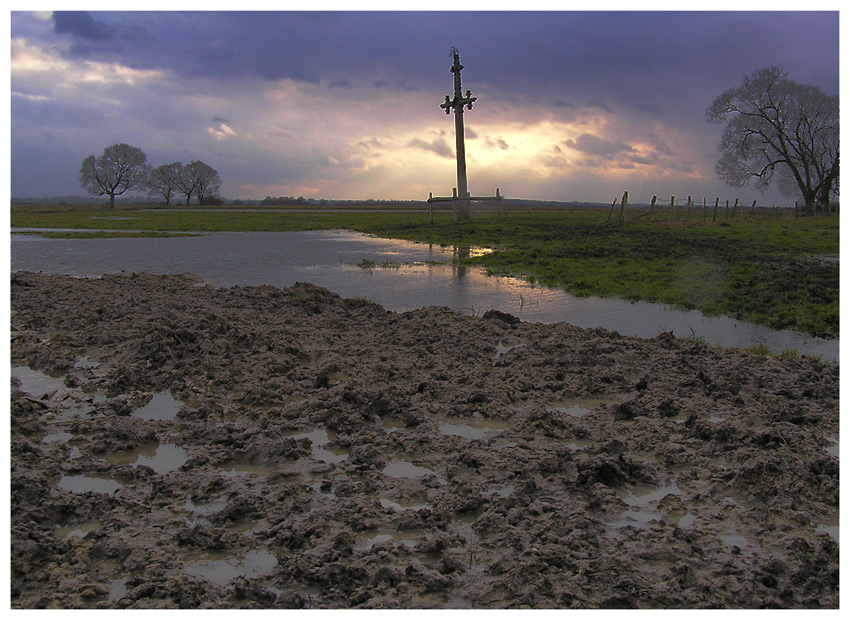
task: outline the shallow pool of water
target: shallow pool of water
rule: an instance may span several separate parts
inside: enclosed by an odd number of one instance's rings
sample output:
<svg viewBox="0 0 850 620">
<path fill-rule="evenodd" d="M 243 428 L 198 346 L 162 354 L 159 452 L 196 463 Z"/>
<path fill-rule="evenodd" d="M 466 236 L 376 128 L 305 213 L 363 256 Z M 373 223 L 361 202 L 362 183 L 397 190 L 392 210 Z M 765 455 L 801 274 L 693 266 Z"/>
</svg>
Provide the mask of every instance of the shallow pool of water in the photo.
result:
<svg viewBox="0 0 850 620">
<path fill-rule="evenodd" d="M 606 534 L 611 538 L 619 536 L 618 530 L 627 527 L 632 527 L 640 529 L 646 528 L 652 522 L 661 521 L 664 517 L 656 508 L 658 503 L 669 495 L 681 495 L 681 491 L 675 483 L 671 483 L 658 487 L 647 485 L 639 485 L 625 492 L 623 498 L 624 503 L 630 507 L 615 519 L 607 523 L 612 529 Z"/>
<path fill-rule="evenodd" d="M 63 541 L 73 538 L 84 538 L 88 532 L 100 526 L 100 522 L 92 521 L 69 526 L 65 526 L 57 528 L 56 533 L 57 538 Z"/>
<path fill-rule="evenodd" d="M 82 276 L 98 276 L 105 273 L 146 272 L 158 274 L 193 273 L 214 286 L 254 285 L 269 284 L 283 289 L 301 280 L 322 286 L 346 297 L 365 297 L 395 312 L 431 306 L 447 306 L 457 311 L 479 315 L 491 308 L 507 312 L 527 321 L 552 322 L 566 321 L 581 327 L 602 327 L 628 335 L 650 338 L 668 330 L 681 337 L 696 335 L 712 345 L 731 346 L 765 345 L 776 353 L 795 348 L 799 353 L 821 355 L 826 359 L 838 359 L 838 339 L 826 341 L 785 331 L 776 331 L 724 317 L 706 317 L 697 311 L 682 312 L 663 305 L 593 297 L 579 298 L 558 290 L 531 285 L 521 279 L 488 277 L 483 270 L 450 263 L 453 258 L 470 254 L 467 249 L 382 239 L 349 231 L 310 231 L 271 233 L 217 233 L 194 237 L 119 239 L 46 239 L 24 234 L 11 234 L 11 269 Z M 363 260 L 378 265 L 391 262 L 395 268 L 362 268 Z"/>
<path fill-rule="evenodd" d="M 57 485 L 59 489 L 76 493 L 80 493 L 91 492 L 103 494 L 113 494 L 124 486 L 113 479 L 108 479 L 83 475 L 75 475 L 69 476 L 63 475 Z"/>
<path fill-rule="evenodd" d="M 506 422 L 497 420 L 493 420 L 458 418 L 449 418 L 437 428 L 442 435 L 453 436 L 458 436 L 470 440 L 478 440 L 492 434 L 500 432 L 510 425 Z"/>
<path fill-rule="evenodd" d="M 348 458 L 348 453 L 338 449 L 330 448 L 326 447 L 331 441 L 327 431 L 322 428 L 318 428 L 306 433 L 302 433 L 291 436 L 295 439 L 301 439 L 306 438 L 311 441 L 311 456 L 317 460 L 330 464 L 342 462 Z"/>
<path fill-rule="evenodd" d="M 383 474 L 390 477 L 397 478 L 417 479 L 432 475 L 436 477 L 441 484 L 445 484 L 445 480 L 432 470 L 424 467 L 418 466 L 406 461 L 394 461 L 385 466 L 383 470 Z"/>
<path fill-rule="evenodd" d="M 402 512 L 408 510 L 412 510 L 414 511 L 422 509 L 430 509 L 433 507 L 428 503 L 400 503 L 384 498 L 380 498 L 381 507 L 393 510 L 397 512 Z"/>
<path fill-rule="evenodd" d="M 265 574 L 274 569 L 278 562 L 276 556 L 264 550 L 253 550 L 247 552 L 243 558 L 230 557 L 219 559 L 209 559 L 189 563 L 184 566 L 184 571 L 190 575 L 201 577 L 223 587 L 238 577 L 251 578 Z"/>
<path fill-rule="evenodd" d="M 128 465 L 139 466 L 143 465 L 149 467 L 159 474 L 165 474 L 176 470 L 188 461 L 188 455 L 183 448 L 174 444 L 166 444 L 150 443 L 133 450 L 118 451 L 106 457 L 108 461 L 117 465 Z"/>
<path fill-rule="evenodd" d="M 177 400 L 168 392 L 161 392 L 153 395 L 152 399 L 144 406 L 134 411 L 132 415 L 147 421 L 156 420 L 170 421 L 174 419 L 183 405 L 181 401 Z"/>
<path fill-rule="evenodd" d="M 51 377 L 40 371 L 32 369 L 26 366 L 17 366 L 11 368 L 11 376 L 19 379 L 21 383 L 20 390 L 28 394 L 34 398 L 41 399 L 48 398 L 60 389 L 65 388 L 64 377 L 60 378 Z"/>
</svg>

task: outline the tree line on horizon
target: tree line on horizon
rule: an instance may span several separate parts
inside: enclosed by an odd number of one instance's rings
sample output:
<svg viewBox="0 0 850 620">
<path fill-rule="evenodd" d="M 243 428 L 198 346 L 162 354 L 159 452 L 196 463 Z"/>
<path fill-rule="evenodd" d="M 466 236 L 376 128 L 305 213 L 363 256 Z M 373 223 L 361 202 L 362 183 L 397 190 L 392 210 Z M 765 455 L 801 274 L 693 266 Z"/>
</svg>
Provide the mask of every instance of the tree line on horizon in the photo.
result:
<svg viewBox="0 0 850 620">
<path fill-rule="evenodd" d="M 90 155 L 83 160 L 79 175 L 80 185 L 92 195 L 109 196 L 111 209 L 115 207 L 115 197 L 130 191 L 145 191 L 151 196 L 161 196 L 169 206 L 173 196 L 183 194 L 186 198 L 186 205 L 190 204 L 191 199 L 194 195 L 200 204 L 220 204 L 221 200 L 218 196 L 222 182 L 217 171 L 200 159 L 188 163 L 176 162 L 161 165 L 155 168 L 148 164 L 146 155 L 140 148 L 124 143 L 108 146 L 100 157 Z"/>
</svg>

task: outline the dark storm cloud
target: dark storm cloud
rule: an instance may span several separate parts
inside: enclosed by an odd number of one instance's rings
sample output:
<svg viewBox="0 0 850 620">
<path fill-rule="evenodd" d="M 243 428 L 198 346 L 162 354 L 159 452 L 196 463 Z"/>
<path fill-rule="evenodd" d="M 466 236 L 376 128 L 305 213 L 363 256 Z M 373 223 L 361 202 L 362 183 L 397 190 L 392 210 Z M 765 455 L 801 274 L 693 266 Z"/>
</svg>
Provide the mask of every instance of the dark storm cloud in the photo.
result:
<svg viewBox="0 0 850 620">
<path fill-rule="evenodd" d="M 611 98 L 623 98 L 622 105 L 646 105 L 646 101 L 680 85 L 674 80 L 663 81 L 666 76 L 739 77 L 759 67 L 788 61 L 791 74 L 797 66 L 823 77 L 829 74 L 800 58 L 837 54 L 828 44 L 837 37 L 837 28 L 821 37 L 822 19 L 804 13 L 793 32 L 784 14 L 721 12 L 415 12 L 205 12 L 57 13 L 54 18 L 56 32 L 73 36 L 79 42 L 116 41 L 127 66 L 168 69 L 180 75 L 257 76 L 271 81 L 286 78 L 309 83 L 367 82 L 379 88 L 391 84 L 411 84 L 414 78 L 420 90 L 449 89 L 450 45 L 460 47 L 466 87 L 489 90 L 501 98 L 550 93 L 557 106 L 577 97 L 607 105 Z M 792 45 L 776 59 L 777 40 L 806 40 L 808 54 L 792 53 Z M 74 49 L 78 55 L 88 54 L 93 60 L 108 50 L 94 46 Z M 741 66 L 741 58 L 751 60 L 753 66 Z M 704 60 L 708 52 L 716 59 L 711 62 Z"/>
<path fill-rule="evenodd" d="M 437 138 L 430 142 L 417 138 L 410 141 L 407 145 L 409 147 L 433 152 L 445 158 L 454 158 L 455 154 L 453 149 L 444 138 Z"/>
<path fill-rule="evenodd" d="M 580 135 L 576 140 L 568 139 L 563 143 L 571 148 L 580 152 L 592 155 L 601 156 L 610 159 L 619 154 L 624 153 L 631 153 L 635 151 L 633 147 L 624 143 L 605 140 L 592 134 L 585 133 Z"/>
<path fill-rule="evenodd" d="M 342 78 L 331 82 L 328 85 L 329 88 L 341 88 L 350 89 L 351 87 L 350 83 L 346 78 Z"/>
<path fill-rule="evenodd" d="M 54 29 L 57 34 L 69 34 L 73 36 L 92 41 L 101 41 L 113 39 L 113 34 L 107 25 L 102 23 L 95 21 L 89 13 L 82 11 L 57 11 L 53 13 Z"/>
</svg>

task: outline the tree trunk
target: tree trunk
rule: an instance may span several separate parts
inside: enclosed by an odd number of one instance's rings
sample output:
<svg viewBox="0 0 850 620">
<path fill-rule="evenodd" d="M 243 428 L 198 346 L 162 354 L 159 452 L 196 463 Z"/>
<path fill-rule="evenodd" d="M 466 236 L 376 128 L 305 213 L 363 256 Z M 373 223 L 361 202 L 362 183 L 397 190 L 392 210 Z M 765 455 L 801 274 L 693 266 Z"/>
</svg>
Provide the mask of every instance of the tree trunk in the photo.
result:
<svg viewBox="0 0 850 620">
<path fill-rule="evenodd" d="M 109 194 L 110 198 L 110 209 L 114 209 L 115 205 L 115 196 L 114 192 Z"/>
</svg>

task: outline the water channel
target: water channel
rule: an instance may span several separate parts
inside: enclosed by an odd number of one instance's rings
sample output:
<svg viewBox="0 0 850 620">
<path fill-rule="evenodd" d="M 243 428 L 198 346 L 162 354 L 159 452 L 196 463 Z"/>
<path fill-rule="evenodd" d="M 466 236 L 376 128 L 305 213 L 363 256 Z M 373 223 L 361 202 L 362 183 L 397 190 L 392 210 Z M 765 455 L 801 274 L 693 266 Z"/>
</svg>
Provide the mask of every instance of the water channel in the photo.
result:
<svg viewBox="0 0 850 620">
<path fill-rule="evenodd" d="M 327 231 L 239 233 L 215 233 L 189 237 L 158 238 L 48 239 L 16 231 L 11 235 L 11 271 L 28 271 L 96 277 L 105 273 L 144 272 L 159 274 L 192 273 L 215 287 L 270 285 L 283 288 L 300 281 L 320 285 L 342 296 L 367 298 L 389 310 L 402 311 L 431 306 L 446 306 L 458 312 L 480 315 L 493 308 L 526 320 L 547 323 L 565 321 L 584 328 L 602 327 L 626 335 L 651 338 L 667 330 L 680 337 L 693 336 L 704 338 L 708 344 L 728 347 L 765 346 L 775 353 L 794 349 L 800 354 L 820 355 L 826 360 L 839 360 L 839 341 L 819 339 L 786 331 L 777 331 L 727 317 L 707 317 L 696 311 L 678 311 L 661 304 L 594 297 L 578 298 L 562 291 L 530 284 L 520 278 L 488 277 L 483 269 L 454 264 L 454 259 L 488 250 L 431 245 L 378 238 L 349 231 Z"/>
</svg>

